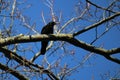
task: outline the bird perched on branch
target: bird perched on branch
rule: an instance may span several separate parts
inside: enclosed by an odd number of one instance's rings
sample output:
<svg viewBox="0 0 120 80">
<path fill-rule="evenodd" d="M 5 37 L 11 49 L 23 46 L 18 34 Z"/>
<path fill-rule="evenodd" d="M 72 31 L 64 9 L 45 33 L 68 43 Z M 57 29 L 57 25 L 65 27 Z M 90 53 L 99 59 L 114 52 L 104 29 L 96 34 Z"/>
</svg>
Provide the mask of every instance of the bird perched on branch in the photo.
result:
<svg viewBox="0 0 120 80">
<path fill-rule="evenodd" d="M 42 28 L 41 34 L 53 34 L 54 25 L 56 25 L 56 23 L 52 21 L 53 22 L 50 22 Z M 47 46 L 49 41 L 41 41 L 41 54 L 44 55 L 46 51 Z"/>
</svg>

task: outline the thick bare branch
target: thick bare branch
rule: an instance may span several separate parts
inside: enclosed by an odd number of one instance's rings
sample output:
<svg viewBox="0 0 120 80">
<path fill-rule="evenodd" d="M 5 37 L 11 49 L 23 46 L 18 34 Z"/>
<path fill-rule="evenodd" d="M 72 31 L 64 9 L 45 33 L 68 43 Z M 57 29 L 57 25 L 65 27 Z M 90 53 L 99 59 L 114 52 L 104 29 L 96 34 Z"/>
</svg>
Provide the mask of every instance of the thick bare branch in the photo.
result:
<svg viewBox="0 0 120 80">
<path fill-rule="evenodd" d="M 111 55 L 109 54 L 119 53 L 120 52 L 120 48 L 110 49 L 112 50 L 107 50 L 102 48 L 98 48 L 96 47 L 81 41 L 74 38 L 73 39 L 73 35 L 71 34 L 52 34 L 48 35 L 42 34 L 44 35 L 35 35 L 21 36 L 10 37 L 3 39 L 0 40 L 0 46 L 4 46 L 18 43 L 22 43 L 35 42 L 46 40 L 46 41 L 51 40 L 56 41 L 56 40 L 69 42 L 70 43 L 74 45 L 75 46 L 80 47 L 86 50 L 97 53 L 104 54 L 102 53 L 107 54 Z"/>
<path fill-rule="evenodd" d="M 103 56 L 109 60 L 110 60 L 119 64 L 120 64 L 120 59 L 114 58 L 110 56 L 110 55 L 118 53 L 120 53 L 120 48 L 114 48 L 110 50 L 107 50 L 102 48 L 98 48 L 89 44 L 87 44 L 81 41 L 79 41 L 75 39 L 71 39 L 70 42 L 68 39 L 68 42 L 74 45 L 82 48 L 88 51 L 93 52 L 95 53 Z"/>
<path fill-rule="evenodd" d="M 21 34 L 20 35 L 12 37 L 8 37 L 3 39 L 0 39 L 0 44 L 1 48 L 3 46 L 5 46 L 17 43 L 22 43 L 35 42 L 47 40 L 52 40 L 56 41 L 57 40 L 61 40 L 65 41 L 67 37 L 68 39 L 73 37 L 72 34 L 58 34 L 44 35 L 46 34 L 41 35 L 37 34 L 38 35 L 29 35 L 25 36 Z"/>
<path fill-rule="evenodd" d="M 21 43 L 34 42 L 38 41 L 47 40 L 47 41 L 50 40 L 56 41 L 57 40 L 61 41 L 65 41 L 75 46 L 79 47 L 88 51 L 93 52 L 97 54 L 99 54 L 103 56 L 107 56 L 106 55 L 108 56 L 113 54 L 120 53 L 120 48 L 115 48 L 108 50 L 107 50 L 103 48 L 99 48 L 94 46 L 81 41 L 74 38 L 73 39 L 73 35 L 71 34 L 53 34 L 49 35 L 37 35 L 23 36 L 19 36 L 11 37 L 3 39 L 0 40 L 0 46 L 4 46 L 17 43 Z"/>
<path fill-rule="evenodd" d="M 113 15 L 109 17 L 99 21 L 100 22 L 94 23 L 94 24 L 87 27 L 86 28 L 75 33 L 72 35 L 76 36 L 85 32 L 98 26 L 110 20 L 116 18 L 114 17 L 120 16 L 120 12 L 116 13 Z"/>
<path fill-rule="evenodd" d="M 3 52 L 5 56 L 9 59 L 13 59 L 20 64 L 25 66 L 28 67 L 36 72 L 40 72 L 45 73 L 49 76 L 50 76 L 56 80 L 58 80 L 60 79 L 56 77 L 51 71 L 47 70 L 40 66 L 36 64 L 33 64 L 33 63 L 18 55 L 16 53 L 4 48 L 1 48 L 0 46 L 0 52 Z M 38 69 L 36 71 L 35 67 L 36 68 Z M 31 67 L 32 65 L 33 67 Z M 35 68 L 33 68 L 34 66 Z M 24 80 L 24 79 L 23 78 L 23 80 Z"/>
<path fill-rule="evenodd" d="M 28 80 L 28 78 L 27 78 L 23 75 L 19 73 L 19 71 L 12 69 L 7 66 L 0 63 L 0 69 L 1 69 L 13 75 L 20 80 Z"/>
<path fill-rule="evenodd" d="M 120 60 L 111 56 L 106 55 L 105 57 L 109 60 L 117 63 L 120 64 Z"/>
</svg>

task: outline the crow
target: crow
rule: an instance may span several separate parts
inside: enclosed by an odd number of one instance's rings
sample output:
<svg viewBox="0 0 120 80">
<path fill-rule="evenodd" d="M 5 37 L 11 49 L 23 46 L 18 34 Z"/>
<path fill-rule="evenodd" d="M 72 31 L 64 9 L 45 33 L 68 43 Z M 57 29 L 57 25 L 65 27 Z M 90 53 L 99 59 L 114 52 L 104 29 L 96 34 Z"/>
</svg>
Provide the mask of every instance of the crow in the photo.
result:
<svg viewBox="0 0 120 80">
<path fill-rule="evenodd" d="M 53 22 L 50 22 L 42 28 L 41 33 L 42 34 L 53 34 L 54 25 L 56 25 L 56 23 L 52 21 Z M 41 55 L 44 55 L 46 51 L 47 46 L 49 42 L 50 41 L 41 41 Z"/>
</svg>

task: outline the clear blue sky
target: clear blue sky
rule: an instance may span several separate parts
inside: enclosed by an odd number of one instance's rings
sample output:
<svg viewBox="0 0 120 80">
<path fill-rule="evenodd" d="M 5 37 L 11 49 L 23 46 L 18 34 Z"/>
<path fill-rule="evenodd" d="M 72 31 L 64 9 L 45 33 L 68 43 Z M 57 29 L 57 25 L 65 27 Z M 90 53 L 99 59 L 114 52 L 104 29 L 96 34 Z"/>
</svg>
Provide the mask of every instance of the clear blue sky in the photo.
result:
<svg viewBox="0 0 120 80">
<path fill-rule="evenodd" d="M 74 80 L 72 79 L 79 80 L 104 80 L 100 77 L 103 75 L 108 78 L 104 79 L 107 80 L 111 77 L 114 77 L 114 75 L 116 71 L 120 71 L 120 66 L 117 64 L 110 61 L 99 55 L 94 54 L 90 59 L 89 57 L 89 60 L 85 62 L 85 64 L 77 69 L 78 72 L 73 73 L 70 77 L 70 80 Z M 23 10 L 23 15 L 30 17 L 31 21 L 30 20 L 31 25 L 35 23 L 36 23 L 36 30 L 40 32 L 42 27 L 43 26 L 44 26 L 41 15 L 41 12 L 44 12 L 44 14 L 46 21 L 50 21 L 51 18 L 49 12 L 50 12 L 48 7 L 44 4 L 43 0 L 30 0 L 26 2 L 28 3 L 22 4 L 23 5 L 19 6 L 21 9 L 25 7 L 26 5 L 27 4 L 31 4 L 31 7 L 27 9 Z M 63 22 L 62 24 L 63 24 L 73 17 L 75 16 L 75 8 L 74 8 L 76 4 L 77 4 L 79 0 L 54 0 L 55 2 L 54 9 L 57 16 L 59 16 L 59 13 L 62 12 Z M 97 46 L 103 45 L 105 47 L 103 48 L 109 49 L 117 47 L 120 47 L 120 36 L 119 38 L 120 31 L 115 27 L 112 29 L 95 43 L 94 45 Z M 72 67 L 76 65 L 83 60 L 83 56 L 85 56 L 90 53 L 84 50 L 71 45 L 65 47 L 68 47 L 66 48 L 71 50 L 74 49 L 75 51 L 75 56 L 68 54 L 62 59 L 60 64 L 62 65 L 67 64 L 69 63 L 68 67 Z M 94 39 L 95 33 L 95 29 L 91 30 L 90 31 L 83 34 L 78 37 L 77 38 L 88 43 L 89 43 Z M 108 5 L 109 1 L 110 0 L 92 0 L 99 5 L 103 5 L 104 7 Z M 48 58 L 49 62 L 53 62 L 56 59 L 58 59 L 59 55 L 58 53 L 60 53 L 60 56 L 63 52 L 62 49 L 60 49 L 56 52 L 57 54 L 56 56 L 54 52 L 54 56 L 51 60 L 51 58 Z M 18 33 L 18 34 L 21 33 L 26 34 L 25 27 L 23 31 L 23 29 L 19 28 Z M 37 60 L 36 59 L 36 63 L 41 60 L 43 56 L 39 56 L 41 57 Z M 39 48 L 40 43 L 36 43 Z M 88 25 L 86 22 L 83 22 L 83 24 Z M 36 53 L 38 50 L 39 49 L 35 49 Z M 48 54 L 51 52 L 49 51 L 46 53 Z M 107 75 L 104 74 L 108 73 L 109 71 L 109 74 Z M 105 28 L 103 27 L 101 30 L 102 30 Z M 120 75 L 119 73 L 119 77 L 120 79 Z M 116 55 L 119 56 L 120 58 L 120 55 Z M 68 55 L 70 56 L 68 57 L 67 57 Z M 71 55 L 71 58 L 68 58 L 70 57 Z M 33 34 L 35 33 L 30 33 Z M 73 25 L 72 27 L 74 27 Z M 16 28 L 18 28 L 17 26 Z"/>
</svg>

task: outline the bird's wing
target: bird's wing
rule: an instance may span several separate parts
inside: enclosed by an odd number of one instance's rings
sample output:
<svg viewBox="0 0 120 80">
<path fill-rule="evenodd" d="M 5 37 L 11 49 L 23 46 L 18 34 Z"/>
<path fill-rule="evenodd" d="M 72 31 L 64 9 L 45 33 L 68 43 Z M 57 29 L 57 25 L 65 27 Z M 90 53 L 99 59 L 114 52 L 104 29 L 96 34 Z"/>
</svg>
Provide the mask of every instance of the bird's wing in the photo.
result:
<svg viewBox="0 0 120 80">
<path fill-rule="evenodd" d="M 48 27 L 46 24 L 45 28 L 44 26 L 41 32 L 41 34 L 45 34 L 48 30 L 47 31 Z"/>
</svg>

